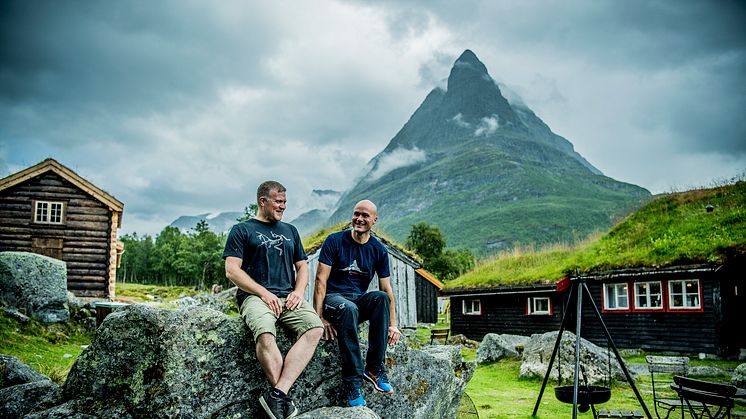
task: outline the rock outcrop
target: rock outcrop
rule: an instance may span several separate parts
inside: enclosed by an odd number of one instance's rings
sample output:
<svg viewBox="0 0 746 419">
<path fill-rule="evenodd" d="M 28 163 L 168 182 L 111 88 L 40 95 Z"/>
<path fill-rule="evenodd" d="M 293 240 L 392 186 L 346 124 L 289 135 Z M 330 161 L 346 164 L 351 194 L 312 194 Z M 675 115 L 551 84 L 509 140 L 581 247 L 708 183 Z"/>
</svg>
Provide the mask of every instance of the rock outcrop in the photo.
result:
<svg viewBox="0 0 746 419">
<path fill-rule="evenodd" d="M 50 323 L 67 321 L 69 317 L 67 302 L 67 273 L 65 263 L 59 260 L 37 254 L 24 252 L 0 252 L 0 305 L 13 308 L 42 322 Z"/>
<path fill-rule="evenodd" d="M 53 406 L 59 398 L 59 386 L 44 375 L 37 372 L 13 356 L 0 354 L 0 418 L 14 418 L 23 416 L 35 408 L 41 406 Z"/>
<path fill-rule="evenodd" d="M 206 307 L 189 307 L 177 310 L 166 310 L 135 304 L 114 312 L 100 326 L 92 343 L 77 360 L 62 387 L 62 395 L 58 405 L 30 416 L 35 418 L 78 417 L 143 417 L 248 418 L 257 416 L 261 409 L 256 399 L 269 387 L 255 356 L 255 346 L 240 318 L 228 316 Z M 445 346 L 416 350 L 399 345 L 388 350 L 386 361 L 390 380 L 398 392 L 392 396 L 376 393 L 367 384 L 363 391 L 370 411 L 384 418 L 454 417 L 465 386 L 473 371 L 473 364 L 463 362 L 458 347 Z M 318 411 L 318 417 L 333 415 L 346 404 L 340 374 L 339 352 L 336 342 L 321 341 L 310 363 L 290 392 L 301 412 Z M 278 331 L 278 347 L 285 354 L 293 342 L 280 327 Z M 374 417 L 357 411 L 349 417 Z"/>
<path fill-rule="evenodd" d="M 528 337 L 524 336 L 505 334 L 501 334 L 487 333 L 483 339 L 476 352 L 476 363 L 493 362 L 506 357 L 518 357 L 521 355 L 516 347 L 521 346 L 525 346 L 529 339 Z"/>
<path fill-rule="evenodd" d="M 608 381 L 609 377 L 622 380 L 626 379 L 612 351 L 599 347 L 585 339 L 581 338 L 580 364 L 581 370 L 579 379 L 581 384 L 586 383 L 590 385 Z M 520 377 L 543 377 L 546 373 L 555 343 L 559 332 L 556 331 L 532 335 L 525 346 L 520 373 Z M 565 331 L 562 336 L 558 355 L 554 362 L 550 375 L 550 379 L 557 380 L 560 376 L 564 382 L 573 380 L 575 361 L 575 334 Z M 609 371 L 609 357 L 611 361 Z"/>
<path fill-rule="evenodd" d="M 37 372 L 16 357 L 10 355 L 0 354 L 0 388 L 4 388 L 17 385 L 40 381 L 49 380 L 49 378 Z"/>
<path fill-rule="evenodd" d="M 734 371 L 733 375 L 731 379 L 731 384 L 737 387 L 742 388 L 746 388 L 746 363 L 741 363 L 743 364 L 738 365 Z"/>
</svg>

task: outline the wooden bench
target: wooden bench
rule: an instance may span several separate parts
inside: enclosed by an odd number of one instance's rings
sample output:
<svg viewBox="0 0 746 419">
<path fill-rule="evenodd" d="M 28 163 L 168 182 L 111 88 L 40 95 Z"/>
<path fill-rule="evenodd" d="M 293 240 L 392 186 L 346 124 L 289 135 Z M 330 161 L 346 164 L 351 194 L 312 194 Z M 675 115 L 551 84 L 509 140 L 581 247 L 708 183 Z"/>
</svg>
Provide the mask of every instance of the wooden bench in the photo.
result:
<svg viewBox="0 0 746 419">
<path fill-rule="evenodd" d="M 450 329 L 433 329 L 431 330 L 430 341 L 430 345 L 432 345 L 434 340 L 443 340 L 444 345 L 449 337 Z"/>
</svg>

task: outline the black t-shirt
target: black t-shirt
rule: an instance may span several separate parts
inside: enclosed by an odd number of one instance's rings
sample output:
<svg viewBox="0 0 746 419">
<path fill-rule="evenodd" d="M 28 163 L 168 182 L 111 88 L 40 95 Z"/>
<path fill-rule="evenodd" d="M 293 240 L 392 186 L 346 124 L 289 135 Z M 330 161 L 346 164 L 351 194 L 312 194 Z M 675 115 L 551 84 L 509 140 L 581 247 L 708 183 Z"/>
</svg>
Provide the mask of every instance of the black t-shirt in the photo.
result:
<svg viewBox="0 0 746 419">
<path fill-rule="evenodd" d="M 357 243 L 351 236 L 351 230 L 345 230 L 329 235 L 325 240 L 319 254 L 319 261 L 331 267 L 330 273 L 327 282 L 327 293 L 365 293 L 375 273 L 379 278 L 385 278 L 390 276 L 388 252 L 384 245 L 371 235 L 368 241 L 364 244 Z"/>
<path fill-rule="evenodd" d="M 295 274 L 294 263 L 303 260 L 307 260 L 297 229 L 292 225 L 279 221 L 271 223 L 262 222 L 256 219 L 251 219 L 233 226 L 228 236 L 223 254 L 223 259 L 230 256 L 242 259 L 241 267 L 251 278 L 271 292 L 279 297 L 286 297 L 295 288 Z M 249 294 L 239 288 L 236 295 L 239 308 Z"/>
</svg>

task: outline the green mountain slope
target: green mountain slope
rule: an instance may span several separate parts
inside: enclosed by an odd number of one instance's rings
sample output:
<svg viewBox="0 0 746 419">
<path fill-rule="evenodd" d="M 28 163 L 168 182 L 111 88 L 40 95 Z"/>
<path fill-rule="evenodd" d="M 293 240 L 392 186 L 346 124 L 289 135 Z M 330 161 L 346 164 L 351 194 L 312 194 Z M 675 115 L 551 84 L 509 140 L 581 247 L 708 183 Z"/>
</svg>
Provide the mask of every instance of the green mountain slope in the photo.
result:
<svg viewBox="0 0 746 419">
<path fill-rule="evenodd" d="M 608 229 L 618 217 L 638 207 L 650 194 L 645 189 L 605 177 L 573 149 L 571 142 L 553 133 L 530 109 L 520 103 L 511 104 L 503 96 L 483 65 L 472 52 L 467 50 L 456 62 L 449 77 L 447 90 L 434 89 L 386 148 L 370 162 L 368 174 L 343 196 L 337 209 L 331 217 L 330 223 L 346 220 L 353 205 L 360 199 L 370 199 L 378 204 L 381 228 L 398 241 L 404 241 L 412 224 L 423 221 L 439 226 L 448 239 L 448 246 L 468 248 L 480 256 L 521 244 L 574 242 L 595 231 Z M 417 158 L 402 162 L 408 156 Z"/>
</svg>

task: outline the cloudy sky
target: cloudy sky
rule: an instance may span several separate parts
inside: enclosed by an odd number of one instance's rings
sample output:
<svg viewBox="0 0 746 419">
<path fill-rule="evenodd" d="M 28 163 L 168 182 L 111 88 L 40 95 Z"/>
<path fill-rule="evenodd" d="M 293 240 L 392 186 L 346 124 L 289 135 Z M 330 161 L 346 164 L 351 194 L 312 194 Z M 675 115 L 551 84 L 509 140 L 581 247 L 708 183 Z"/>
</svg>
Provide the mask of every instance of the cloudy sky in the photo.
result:
<svg viewBox="0 0 746 419">
<path fill-rule="evenodd" d="M 475 52 L 496 80 L 508 86 L 556 132 L 573 143 L 577 151 L 606 175 L 659 193 L 707 185 L 743 174 L 746 169 L 746 7 L 742 1 L 617 1 L 613 0 L 533 1 L 235 1 L 7 1 L 0 2 L 0 178 L 52 156 L 125 203 L 123 233 L 156 233 L 178 216 L 240 210 L 252 201 L 257 183 L 272 177 L 289 187 L 287 220 L 314 206 L 312 189 L 348 189 L 370 159 L 383 149 L 434 86 L 443 84 L 455 59 L 467 48 Z"/>
</svg>

